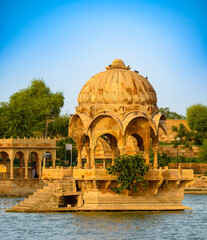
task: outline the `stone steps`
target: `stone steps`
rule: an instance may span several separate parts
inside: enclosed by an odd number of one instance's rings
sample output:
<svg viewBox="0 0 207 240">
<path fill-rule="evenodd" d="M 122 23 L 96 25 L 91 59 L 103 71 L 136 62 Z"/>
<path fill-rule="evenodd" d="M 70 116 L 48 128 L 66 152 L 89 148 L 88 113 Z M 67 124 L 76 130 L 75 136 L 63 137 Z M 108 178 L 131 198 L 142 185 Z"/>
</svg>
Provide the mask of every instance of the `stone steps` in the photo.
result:
<svg viewBox="0 0 207 240">
<path fill-rule="evenodd" d="M 38 189 L 34 194 L 29 196 L 29 198 L 25 199 L 21 202 L 13 207 L 12 207 L 7 211 L 22 212 L 29 212 L 41 210 L 53 209 L 57 208 L 62 205 L 63 205 L 64 198 L 60 198 L 67 194 L 68 195 L 73 195 L 76 191 L 76 187 L 75 180 L 72 178 L 63 178 L 65 179 L 57 180 L 53 181 L 52 183 L 48 183 L 43 189 Z"/>
</svg>

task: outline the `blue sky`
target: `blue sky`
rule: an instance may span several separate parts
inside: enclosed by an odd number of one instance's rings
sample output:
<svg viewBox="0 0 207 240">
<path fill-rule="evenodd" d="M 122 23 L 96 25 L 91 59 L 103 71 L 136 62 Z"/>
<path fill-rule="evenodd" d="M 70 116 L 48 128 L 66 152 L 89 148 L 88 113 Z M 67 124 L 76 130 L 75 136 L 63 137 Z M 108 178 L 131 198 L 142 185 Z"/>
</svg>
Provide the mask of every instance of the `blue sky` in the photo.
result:
<svg viewBox="0 0 207 240">
<path fill-rule="evenodd" d="M 135 0 L 109 0 L 89 1 L 49 0 L 0 0 L 0 87 L 0 102 L 8 101 L 10 95 L 19 90 L 28 86 L 33 78 L 42 78 L 53 91 L 63 91 L 65 98 L 65 104 L 61 113 L 74 113 L 78 95 L 82 87 L 89 78 L 98 73 L 105 70 L 105 66 L 109 65 L 115 58 L 120 58 L 133 69 L 139 70 L 141 75 L 147 76 L 157 93 L 158 101 L 158 107 L 167 107 L 181 114 L 185 114 L 186 108 L 195 103 L 207 104 L 207 1 L 203 0 L 156 0 Z"/>
</svg>

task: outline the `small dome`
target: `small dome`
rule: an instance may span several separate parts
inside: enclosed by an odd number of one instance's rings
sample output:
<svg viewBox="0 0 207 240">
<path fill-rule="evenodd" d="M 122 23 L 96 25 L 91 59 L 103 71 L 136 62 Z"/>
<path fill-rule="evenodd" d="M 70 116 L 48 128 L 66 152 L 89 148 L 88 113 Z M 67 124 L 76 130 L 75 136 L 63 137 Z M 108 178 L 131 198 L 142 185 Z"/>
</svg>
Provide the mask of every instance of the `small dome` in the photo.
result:
<svg viewBox="0 0 207 240">
<path fill-rule="evenodd" d="M 124 62 L 120 59 L 116 59 L 112 62 L 111 66 L 110 64 L 108 68 L 107 66 L 106 69 L 117 68 L 126 69 L 130 69 L 130 68 L 125 66 Z"/>
<path fill-rule="evenodd" d="M 78 100 L 79 106 L 88 105 L 110 104 L 117 105 L 135 104 L 142 105 L 156 105 L 157 101 L 156 94 L 152 86 L 147 79 L 140 75 L 137 72 L 129 70 L 130 68 L 125 66 L 124 62 L 120 59 L 115 59 L 112 64 L 105 68 L 108 70 L 97 74 L 87 81 L 83 87 L 79 95 Z"/>
</svg>

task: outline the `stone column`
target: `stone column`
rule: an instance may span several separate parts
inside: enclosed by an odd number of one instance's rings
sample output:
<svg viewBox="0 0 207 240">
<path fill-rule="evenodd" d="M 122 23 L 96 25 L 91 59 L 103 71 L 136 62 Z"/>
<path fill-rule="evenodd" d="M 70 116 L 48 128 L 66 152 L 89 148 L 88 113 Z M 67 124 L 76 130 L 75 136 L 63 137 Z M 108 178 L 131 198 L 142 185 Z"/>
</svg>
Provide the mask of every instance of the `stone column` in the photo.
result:
<svg viewBox="0 0 207 240">
<path fill-rule="evenodd" d="M 14 150 L 11 150 L 10 153 L 9 158 L 10 156 L 10 179 L 14 179 L 14 170 L 13 166 L 14 156 L 15 158 L 14 154 Z"/>
<path fill-rule="evenodd" d="M 85 146 L 87 156 L 86 163 L 86 167 L 89 168 L 90 166 L 90 152 L 89 143 L 87 142 L 86 141 Z"/>
<path fill-rule="evenodd" d="M 22 157 L 19 156 L 20 166 L 20 176 L 22 179 L 22 173 L 23 175 L 22 170 L 22 159 L 23 161 Z"/>
<path fill-rule="evenodd" d="M 154 149 L 154 159 L 153 166 L 154 168 L 158 168 L 158 151 L 157 147 L 155 148 Z"/>
<path fill-rule="evenodd" d="M 146 149 L 145 153 L 146 151 L 146 158 L 145 162 L 148 166 L 150 162 L 149 161 L 150 157 L 149 159 L 149 153 L 150 153 L 149 149 Z"/>
<path fill-rule="evenodd" d="M 115 157 L 116 149 L 113 149 L 112 152 L 112 165 L 114 165 L 114 161 Z"/>
<path fill-rule="evenodd" d="M 159 145 L 158 134 L 153 140 L 153 145 L 154 159 L 153 166 L 155 169 L 158 168 L 158 151 Z"/>
<path fill-rule="evenodd" d="M 108 159 L 103 159 L 103 169 L 106 169 L 106 160 Z"/>
<path fill-rule="evenodd" d="M 120 154 L 121 155 L 125 154 L 124 153 L 124 146 L 119 146 Z"/>
<path fill-rule="evenodd" d="M 95 168 L 95 147 L 91 147 L 90 151 L 91 149 L 91 168 Z"/>
<path fill-rule="evenodd" d="M 55 169 L 56 155 L 56 150 L 55 150 L 52 155 L 52 161 L 53 169 Z"/>
<path fill-rule="evenodd" d="M 13 162 L 14 160 L 11 156 L 10 161 L 10 179 L 14 179 L 14 175 L 13 172 L 14 174 L 13 169 Z"/>
<path fill-rule="evenodd" d="M 25 179 L 28 179 L 28 165 L 29 155 L 28 150 L 26 150 L 25 159 L 24 158 L 25 162 Z"/>
<path fill-rule="evenodd" d="M 120 152 L 120 155 L 123 155 L 125 152 L 125 140 L 123 135 L 122 137 L 119 141 L 118 143 L 118 147 Z"/>
<path fill-rule="evenodd" d="M 78 163 L 77 167 L 80 168 L 82 168 L 82 151 L 83 145 L 79 145 L 77 148 L 78 152 Z"/>
<path fill-rule="evenodd" d="M 38 158 L 38 170 L 39 178 L 41 178 L 41 172 L 42 168 L 41 163 L 42 163 L 41 158 Z"/>
<path fill-rule="evenodd" d="M 53 157 L 52 159 L 52 168 L 55 169 L 55 161 L 56 161 Z"/>
</svg>

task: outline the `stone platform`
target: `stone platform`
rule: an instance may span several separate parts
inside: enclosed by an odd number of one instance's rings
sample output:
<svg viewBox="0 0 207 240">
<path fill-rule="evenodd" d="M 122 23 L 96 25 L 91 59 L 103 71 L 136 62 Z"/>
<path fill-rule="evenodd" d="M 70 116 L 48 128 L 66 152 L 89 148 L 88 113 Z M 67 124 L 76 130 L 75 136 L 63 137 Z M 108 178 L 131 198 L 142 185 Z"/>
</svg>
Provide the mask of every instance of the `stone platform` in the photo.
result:
<svg viewBox="0 0 207 240">
<path fill-rule="evenodd" d="M 149 183 L 147 191 L 141 188 L 138 192 L 125 191 L 121 194 L 116 194 L 110 188 L 117 185 L 116 177 L 108 174 L 106 169 L 61 169 L 44 169 L 43 174 L 43 181 L 47 181 L 49 183 L 42 189 L 40 189 L 28 198 L 6 211 L 13 212 L 45 212 L 86 211 L 150 211 L 183 210 L 187 208 L 181 204 L 184 197 L 184 188 L 192 184 L 194 180 L 193 174 L 193 170 L 169 169 L 150 169 L 144 179 Z"/>
</svg>

